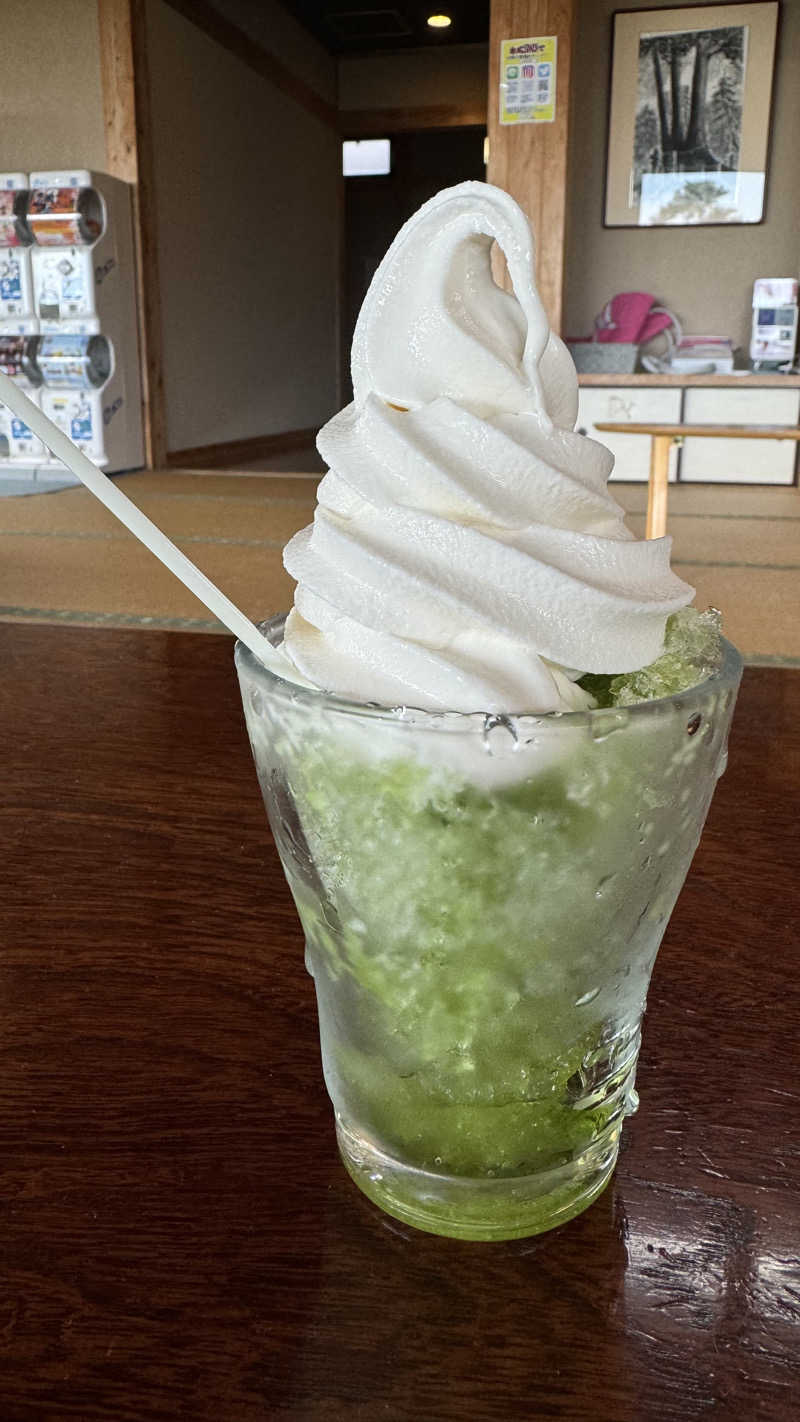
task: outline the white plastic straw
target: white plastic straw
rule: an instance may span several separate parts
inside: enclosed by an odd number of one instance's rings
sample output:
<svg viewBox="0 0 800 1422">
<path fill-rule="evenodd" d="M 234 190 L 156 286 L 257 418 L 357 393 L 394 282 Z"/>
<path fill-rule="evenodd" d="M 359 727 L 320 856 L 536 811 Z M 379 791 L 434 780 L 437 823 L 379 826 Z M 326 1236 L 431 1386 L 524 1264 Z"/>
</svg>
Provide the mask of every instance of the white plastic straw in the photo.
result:
<svg viewBox="0 0 800 1422">
<path fill-rule="evenodd" d="M 286 670 L 273 647 L 253 623 L 178 548 L 36 405 L 8 376 L 0 371 L 0 401 L 9 407 L 118 519 L 264 664 L 281 676 L 286 677 Z"/>
</svg>

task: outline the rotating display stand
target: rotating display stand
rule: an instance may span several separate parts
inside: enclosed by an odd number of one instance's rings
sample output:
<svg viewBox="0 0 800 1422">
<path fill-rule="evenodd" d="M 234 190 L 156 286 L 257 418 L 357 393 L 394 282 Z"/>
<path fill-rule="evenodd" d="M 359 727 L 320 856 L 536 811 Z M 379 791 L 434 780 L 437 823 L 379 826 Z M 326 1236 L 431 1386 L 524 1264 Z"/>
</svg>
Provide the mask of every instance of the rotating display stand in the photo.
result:
<svg viewBox="0 0 800 1422">
<path fill-rule="evenodd" d="M 136 310 L 132 199 L 130 186 L 105 174 L 73 169 L 0 174 L 0 368 L 20 382 L 51 419 L 108 473 L 136 468 L 145 463 Z M 77 480 L 9 410 L 0 405 L 0 490 L 9 494 L 70 486 Z"/>
</svg>

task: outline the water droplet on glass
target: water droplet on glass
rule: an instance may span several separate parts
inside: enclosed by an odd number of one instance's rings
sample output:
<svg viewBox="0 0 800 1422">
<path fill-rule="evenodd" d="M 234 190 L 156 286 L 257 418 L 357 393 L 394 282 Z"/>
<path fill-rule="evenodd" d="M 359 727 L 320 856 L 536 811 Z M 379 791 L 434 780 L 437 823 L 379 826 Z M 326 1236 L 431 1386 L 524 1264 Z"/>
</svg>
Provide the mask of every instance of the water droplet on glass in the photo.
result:
<svg viewBox="0 0 800 1422">
<path fill-rule="evenodd" d="M 595 897 L 599 899 L 603 898 L 606 894 L 616 878 L 616 874 L 610 874 L 600 880 L 595 891 Z"/>
<path fill-rule="evenodd" d="M 719 779 L 725 771 L 728 763 L 728 751 L 726 746 L 721 752 L 717 763 L 716 772 L 716 778 Z"/>
<path fill-rule="evenodd" d="M 257 688 L 251 689 L 249 698 L 251 708 L 256 715 L 260 715 L 262 710 L 262 700 L 260 692 Z"/>
<path fill-rule="evenodd" d="M 635 1114 L 639 1106 L 639 1095 L 635 1088 L 631 1086 L 628 1092 L 624 1109 L 624 1113 L 626 1117 Z"/>
<path fill-rule="evenodd" d="M 687 723 L 687 734 L 690 736 L 694 736 L 700 727 L 702 720 L 701 713 L 697 712 L 691 717 Z"/>
<path fill-rule="evenodd" d="M 486 751 L 492 756 L 503 755 L 516 751 L 519 745 L 517 729 L 512 719 L 504 715 L 490 715 L 485 718 L 483 730 L 483 744 Z"/>
<path fill-rule="evenodd" d="M 600 987 L 598 986 L 583 994 L 574 1004 L 577 1007 L 587 1005 L 596 999 L 600 992 Z"/>
<path fill-rule="evenodd" d="M 629 715 L 626 709 L 611 709 L 592 712 L 590 725 L 592 738 L 598 742 L 604 741 L 614 732 L 625 728 L 629 720 Z"/>
</svg>

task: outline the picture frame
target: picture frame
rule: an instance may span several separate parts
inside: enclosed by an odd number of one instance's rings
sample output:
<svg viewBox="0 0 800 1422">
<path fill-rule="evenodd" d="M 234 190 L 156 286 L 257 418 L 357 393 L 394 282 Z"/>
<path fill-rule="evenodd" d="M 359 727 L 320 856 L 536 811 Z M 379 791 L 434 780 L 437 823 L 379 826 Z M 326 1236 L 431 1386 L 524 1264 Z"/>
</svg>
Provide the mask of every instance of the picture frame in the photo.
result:
<svg viewBox="0 0 800 1422">
<path fill-rule="evenodd" d="M 665 9 L 614 12 L 603 222 L 606 227 L 646 227 L 732 225 L 763 222 L 770 130 L 771 105 L 779 0 L 759 0 L 755 3 L 694 5 Z"/>
</svg>

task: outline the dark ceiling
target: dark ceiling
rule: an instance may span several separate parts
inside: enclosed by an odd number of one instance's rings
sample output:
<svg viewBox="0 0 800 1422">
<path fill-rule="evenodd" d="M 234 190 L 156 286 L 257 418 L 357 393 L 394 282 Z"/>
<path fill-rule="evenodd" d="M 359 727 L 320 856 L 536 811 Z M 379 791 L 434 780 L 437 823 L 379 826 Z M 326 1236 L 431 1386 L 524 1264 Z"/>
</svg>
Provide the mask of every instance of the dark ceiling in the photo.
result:
<svg viewBox="0 0 800 1422">
<path fill-rule="evenodd" d="M 282 0 L 285 9 L 314 35 L 329 52 L 335 55 L 347 53 L 425 46 L 487 42 L 489 35 L 489 0 L 434 0 L 427 4 L 413 0 Z M 451 15 L 452 23 L 447 29 L 433 30 L 425 21 L 432 12 Z"/>
</svg>

